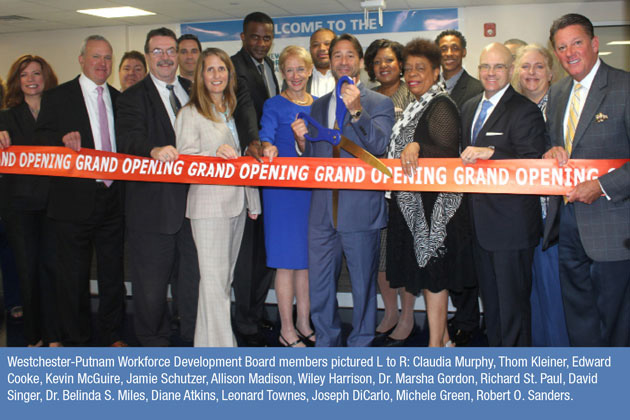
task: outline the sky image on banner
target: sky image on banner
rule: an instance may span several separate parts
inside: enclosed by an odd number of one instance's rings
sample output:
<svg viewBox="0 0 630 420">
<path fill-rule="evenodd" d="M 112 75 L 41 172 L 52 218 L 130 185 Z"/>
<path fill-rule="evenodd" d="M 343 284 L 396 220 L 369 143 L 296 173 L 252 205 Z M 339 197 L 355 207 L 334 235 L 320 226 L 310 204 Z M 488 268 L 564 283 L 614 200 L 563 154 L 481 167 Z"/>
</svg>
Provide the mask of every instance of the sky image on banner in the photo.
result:
<svg viewBox="0 0 630 420">
<path fill-rule="evenodd" d="M 279 17 L 274 18 L 274 38 L 308 37 L 319 28 L 330 28 L 338 34 L 346 32 L 356 35 L 389 33 L 429 31 L 439 31 L 447 29 L 458 29 L 458 8 L 446 8 L 442 9 L 391 11 L 383 12 L 383 26 L 378 25 L 378 16 L 377 12 L 371 12 L 366 21 L 363 13 L 335 14 L 326 15 Z M 237 20 L 187 23 L 181 25 L 181 34 L 188 33 L 196 35 L 202 43 L 240 40 L 240 34 L 242 30 L 242 19 Z"/>
</svg>

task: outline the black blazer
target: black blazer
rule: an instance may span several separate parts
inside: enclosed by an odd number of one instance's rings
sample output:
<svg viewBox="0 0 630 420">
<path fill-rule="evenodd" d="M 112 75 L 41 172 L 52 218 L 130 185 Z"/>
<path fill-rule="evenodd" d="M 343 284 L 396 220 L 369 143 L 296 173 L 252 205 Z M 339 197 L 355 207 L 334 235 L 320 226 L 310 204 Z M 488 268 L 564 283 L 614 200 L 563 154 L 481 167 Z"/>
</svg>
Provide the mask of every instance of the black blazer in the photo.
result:
<svg viewBox="0 0 630 420">
<path fill-rule="evenodd" d="M 63 146 L 62 137 L 69 132 L 78 131 L 81 136 L 81 147 L 94 149 L 94 141 L 88 113 L 79 82 L 79 77 L 43 93 L 40 112 L 38 119 L 36 134 L 38 141 L 57 146 Z M 96 179 L 56 177 L 52 180 L 48 208 L 48 215 L 56 220 L 79 221 L 86 219 L 93 213 L 97 186 Z M 120 93 L 108 84 L 114 115 L 116 114 L 116 101 Z"/>
<path fill-rule="evenodd" d="M 0 179 L 0 208 L 10 208 L 23 211 L 31 211 L 46 210 L 50 181 L 50 177 L 43 176 L 27 175 L 1 174 Z M 0 112 L 0 131 L 6 131 L 10 134 L 11 144 L 19 146 L 30 145 L 42 146 L 47 144 L 41 143 L 34 137 L 36 122 L 30 111 L 27 102 L 23 103 L 14 107 Z"/>
<path fill-rule="evenodd" d="M 156 147 L 176 146 L 174 129 L 158 91 L 149 74 L 144 79 L 123 92 L 120 97 L 117 104 L 116 134 L 118 151 L 122 153 L 146 157 L 150 157 L 151 150 Z M 128 182 L 126 186 L 125 208 L 126 224 L 130 229 L 153 233 L 174 234 L 179 230 L 184 219 L 188 184 L 141 182 Z M 188 92 L 191 85 L 189 80 L 180 77 L 179 82 Z"/>
<path fill-rule="evenodd" d="M 473 97 L 483 92 L 483 87 L 479 81 L 467 73 L 465 69 L 450 94 L 451 99 L 456 103 L 458 109 L 461 109 L 464 103 Z"/>
<path fill-rule="evenodd" d="M 258 129 L 262 114 L 264 102 L 269 99 L 269 95 L 264 83 L 262 76 L 254 64 L 249 54 L 243 49 L 231 57 L 233 63 L 238 77 L 237 90 L 238 88 L 237 99 L 240 102 L 244 100 L 243 96 L 248 92 L 256 114 L 256 118 Z M 274 73 L 275 95 L 279 94 L 279 85 L 276 77 Z M 264 61 L 273 69 L 274 67 L 273 62 L 267 56 Z M 241 134 L 239 131 L 239 138 Z"/>
<path fill-rule="evenodd" d="M 469 204 L 476 236 L 481 246 L 488 251 L 511 250 L 524 249 L 538 245 L 543 227 L 539 196 L 510 194 L 469 194 Z M 545 124 L 542 114 L 536 104 L 519 94 L 510 86 L 486 121 L 478 135 L 475 145 L 480 147 L 495 146 L 495 151 L 491 159 L 539 159 L 545 150 Z M 473 120 L 477 107 L 484 94 L 480 94 L 466 102 L 462 108 L 462 150 L 470 145 Z"/>
</svg>

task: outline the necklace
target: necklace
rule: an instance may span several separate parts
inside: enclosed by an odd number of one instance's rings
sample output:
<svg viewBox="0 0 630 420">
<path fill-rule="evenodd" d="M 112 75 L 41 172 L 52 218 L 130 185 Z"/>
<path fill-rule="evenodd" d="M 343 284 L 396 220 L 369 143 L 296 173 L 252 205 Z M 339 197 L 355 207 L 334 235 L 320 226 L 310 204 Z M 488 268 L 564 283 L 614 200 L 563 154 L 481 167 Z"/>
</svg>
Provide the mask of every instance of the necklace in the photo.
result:
<svg viewBox="0 0 630 420">
<path fill-rule="evenodd" d="M 296 99 L 291 98 L 287 91 L 283 92 L 284 96 L 291 101 L 299 105 L 303 105 L 302 106 L 306 105 L 310 102 L 310 98 L 307 97 L 306 100 L 301 101 Z"/>
<path fill-rule="evenodd" d="M 29 109 L 34 118 L 37 119 L 39 111 L 39 108 L 34 108 L 29 105 Z"/>
</svg>

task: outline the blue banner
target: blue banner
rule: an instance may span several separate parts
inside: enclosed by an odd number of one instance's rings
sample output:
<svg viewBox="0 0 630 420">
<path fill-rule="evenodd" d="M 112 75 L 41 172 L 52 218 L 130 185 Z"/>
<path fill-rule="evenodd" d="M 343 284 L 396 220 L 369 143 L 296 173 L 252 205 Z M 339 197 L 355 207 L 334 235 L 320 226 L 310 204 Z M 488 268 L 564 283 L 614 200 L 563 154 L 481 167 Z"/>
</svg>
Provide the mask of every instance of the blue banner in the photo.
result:
<svg viewBox="0 0 630 420">
<path fill-rule="evenodd" d="M 429 31 L 439 31 L 447 29 L 458 29 L 458 9 L 454 8 L 442 9 L 391 11 L 383 11 L 383 26 L 379 26 L 377 13 L 371 11 L 366 22 L 363 13 L 337 14 L 312 16 L 298 16 L 273 18 L 275 38 L 309 37 L 315 31 L 320 28 L 329 28 L 339 34 L 346 32 L 356 35 L 365 34 Z M 242 30 L 242 20 L 201 22 L 181 24 L 181 34 L 191 33 L 197 36 L 201 42 L 214 42 L 240 40 L 240 34 Z"/>
<path fill-rule="evenodd" d="M 33 418 L 62 412 L 69 418 L 166 418 L 182 419 L 186 415 L 200 414 L 205 417 L 241 419 L 251 417 L 288 419 L 321 417 L 370 419 L 391 416 L 465 415 L 471 418 L 537 418 L 595 418 L 605 413 L 624 413 L 628 398 L 627 377 L 630 370 L 630 349 L 507 349 L 485 348 L 453 349 L 412 348 L 400 349 L 286 349 L 282 348 L 238 349 L 142 349 L 83 348 L 79 349 L 26 349 L 6 348 L 0 350 L 1 379 L 0 402 L 3 418 Z"/>
</svg>

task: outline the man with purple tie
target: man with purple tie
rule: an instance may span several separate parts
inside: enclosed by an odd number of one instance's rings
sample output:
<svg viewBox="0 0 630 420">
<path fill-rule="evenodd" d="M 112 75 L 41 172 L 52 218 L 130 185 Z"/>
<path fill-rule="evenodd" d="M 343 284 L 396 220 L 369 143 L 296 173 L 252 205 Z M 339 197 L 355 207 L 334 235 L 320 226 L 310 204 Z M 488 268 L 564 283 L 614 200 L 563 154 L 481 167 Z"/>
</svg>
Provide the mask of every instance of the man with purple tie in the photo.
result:
<svg viewBox="0 0 630 420">
<path fill-rule="evenodd" d="M 55 177 L 51 183 L 48 210 L 48 216 L 53 220 L 58 256 L 56 272 L 62 343 L 67 346 L 86 345 L 91 342 L 90 319 L 90 272 L 92 256 L 96 252 L 98 289 L 99 293 L 98 324 L 100 335 L 99 344 L 111 346 L 126 346 L 119 335 L 124 316 L 125 287 L 123 281 L 123 233 L 122 182 L 110 180 Z M 44 93 L 36 135 L 45 136 L 49 144 L 65 146 L 75 151 L 85 148 L 116 152 L 114 124 L 115 105 L 119 92 L 106 83 L 112 69 L 112 46 L 103 36 L 93 35 L 84 40 L 79 58 L 82 73 L 74 79 Z"/>
</svg>

